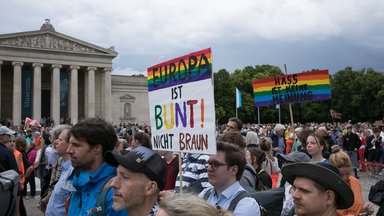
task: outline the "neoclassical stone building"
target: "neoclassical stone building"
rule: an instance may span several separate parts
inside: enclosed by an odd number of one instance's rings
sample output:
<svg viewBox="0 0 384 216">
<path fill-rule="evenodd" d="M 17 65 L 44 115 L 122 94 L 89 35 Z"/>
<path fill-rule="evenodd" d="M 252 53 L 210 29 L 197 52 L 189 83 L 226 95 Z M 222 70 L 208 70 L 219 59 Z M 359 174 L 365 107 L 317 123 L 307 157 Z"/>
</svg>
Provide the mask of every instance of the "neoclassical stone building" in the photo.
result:
<svg viewBox="0 0 384 216">
<path fill-rule="evenodd" d="M 15 125 L 19 124 L 26 117 L 30 117 L 36 120 L 46 117 L 53 119 L 56 123 L 68 119 L 74 123 L 83 118 L 96 116 L 100 116 L 113 123 L 126 122 L 149 123 L 146 77 L 112 76 L 112 61 L 118 54 L 113 47 L 107 49 L 57 32 L 47 19 L 40 30 L 0 35 L 0 117 L 12 119 Z"/>
<path fill-rule="evenodd" d="M 118 124 L 120 122 L 124 122 L 126 123 L 131 122 L 142 124 L 149 124 L 149 110 L 148 99 L 147 78 L 138 76 L 124 76 L 112 75 L 112 98 L 111 102 L 112 106 L 112 120 L 114 124 Z"/>
</svg>

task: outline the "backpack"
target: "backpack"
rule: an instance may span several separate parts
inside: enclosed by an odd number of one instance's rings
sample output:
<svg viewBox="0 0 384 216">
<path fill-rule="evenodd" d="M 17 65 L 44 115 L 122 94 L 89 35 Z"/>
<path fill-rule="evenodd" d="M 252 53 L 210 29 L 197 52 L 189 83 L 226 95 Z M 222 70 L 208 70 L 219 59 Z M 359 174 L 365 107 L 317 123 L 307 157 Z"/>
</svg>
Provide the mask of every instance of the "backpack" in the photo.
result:
<svg viewBox="0 0 384 216">
<path fill-rule="evenodd" d="M 259 179 L 256 189 L 258 191 L 263 191 L 271 189 L 271 188 L 268 187 L 259 176 L 263 171 L 264 173 L 264 171 L 262 168 L 257 174 L 257 178 Z"/>
<path fill-rule="evenodd" d="M 379 180 L 375 185 L 371 186 L 368 197 L 371 202 L 379 206 L 384 206 L 384 180 Z"/>
<path fill-rule="evenodd" d="M 239 201 L 246 197 L 251 197 L 255 199 L 259 205 L 260 207 L 260 215 L 263 216 L 280 216 L 282 210 L 285 193 L 285 188 L 281 187 L 277 188 L 263 191 L 259 191 L 251 193 L 244 191 L 242 191 L 236 195 L 236 196 L 231 202 L 228 209 L 227 210 L 233 212 L 237 205 Z M 203 197 L 204 200 L 208 200 L 210 193 L 211 195 L 212 188 L 211 188 L 206 191 L 206 192 Z"/>
<path fill-rule="evenodd" d="M 15 207 L 20 177 L 19 173 L 13 170 L 9 170 L 0 173 L 0 204 L 1 202 L 0 208 L 0 212 L 1 216 L 13 216 Z"/>
</svg>

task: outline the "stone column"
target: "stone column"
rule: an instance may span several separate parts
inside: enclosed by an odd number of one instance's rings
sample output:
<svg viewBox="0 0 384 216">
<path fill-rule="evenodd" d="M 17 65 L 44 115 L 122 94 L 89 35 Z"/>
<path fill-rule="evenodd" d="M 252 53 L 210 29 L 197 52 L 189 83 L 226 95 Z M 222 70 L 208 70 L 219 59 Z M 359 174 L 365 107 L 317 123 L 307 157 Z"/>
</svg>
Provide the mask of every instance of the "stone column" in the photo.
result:
<svg viewBox="0 0 384 216">
<path fill-rule="evenodd" d="M 97 68 L 95 67 L 88 67 L 87 69 L 88 71 L 86 79 L 87 81 L 87 90 L 86 88 L 87 94 L 87 98 L 85 102 L 86 102 L 87 114 L 86 117 L 95 117 L 95 72 Z"/>
<path fill-rule="evenodd" d="M 43 64 L 41 63 L 34 63 L 32 64 L 33 68 L 33 112 L 33 119 L 39 122 L 40 122 L 41 118 L 41 93 L 42 95 L 41 86 L 41 70 L 43 66 Z"/>
<path fill-rule="evenodd" d="M 52 67 L 51 86 L 51 120 L 54 120 L 55 124 L 58 125 L 60 124 L 60 70 L 62 66 L 61 65 L 53 64 Z"/>
<path fill-rule="evenodd" d="M 102 93 L 103 103 L 103 116 L 106 121 L 110 122 L 112 121 L 111 106 L 111 90 L 112 92 L 111 85 L 111 72 L 112 68 L 105 68 L 104 71 L 103 76 L 104 92 Z"/>
<path fill-rule="evenodd" d="M 70 93 L 69 106 L 70 106 L 69 110 L 69 114 L 71 121 L 73 124 L 77 123 L 78 119 L 78 69 L 80 69 L 80 67 L 78 66 L 72 65 L 74 66 L 70 66 L 71 73 L 70 74 L 71 79 L 70 84 Z"/>
<path fill-rule="evenodd" d="M 19 125 L 21 122 L 21 115 L 22 117 L 21 108 L 21 87 L 22 89 L 21 79 L 22 67 L 24 63 L 22 62 L 12 62 L 14 72 L 13 77 L 13 113 L 12 115 L 13 125 Z"/>
<path fill-rule="evenodd" d="M 1 69 L 3 61 L 0 60 L 0 116 L 2 116 L 1 113 L 1 103 L 2 105 L 1 100 L 1 93 L 2 87 L 1 89 L 2 84 L 1 77 Z"/>
</svg>

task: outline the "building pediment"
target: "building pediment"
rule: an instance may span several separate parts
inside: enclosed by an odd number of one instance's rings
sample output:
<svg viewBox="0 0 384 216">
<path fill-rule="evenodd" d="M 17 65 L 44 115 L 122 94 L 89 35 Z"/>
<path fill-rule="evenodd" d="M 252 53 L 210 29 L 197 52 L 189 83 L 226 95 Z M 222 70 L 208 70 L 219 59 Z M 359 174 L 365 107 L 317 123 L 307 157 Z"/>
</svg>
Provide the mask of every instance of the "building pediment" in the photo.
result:
<svg viewBox="0 0 384 216">
<path fill-rule="evenodd" d="M 135 100 L 135 97 L 128 94 L 127 94 L 125 95 L 124 95 L 120 97 L 120 101 L 125 102 L 130 102 Z"/>
<path fill-rule="evenodd" d="M 55 31 L 52 25 L 48 22 L 43 25 L 40 30 L 36 31 L 23 32 L 8 34 L 4 34 L 0 35 L 0 47 L 11 47 L 27 49 L 56 51 L 61 52 L 80 53 L 85 54 L 102 55 L 117 56 L 117 52 L 115 52 L 113 47 L 106 49 L 90 43 L 77 39 L 61 33 Z"/>
</svg>

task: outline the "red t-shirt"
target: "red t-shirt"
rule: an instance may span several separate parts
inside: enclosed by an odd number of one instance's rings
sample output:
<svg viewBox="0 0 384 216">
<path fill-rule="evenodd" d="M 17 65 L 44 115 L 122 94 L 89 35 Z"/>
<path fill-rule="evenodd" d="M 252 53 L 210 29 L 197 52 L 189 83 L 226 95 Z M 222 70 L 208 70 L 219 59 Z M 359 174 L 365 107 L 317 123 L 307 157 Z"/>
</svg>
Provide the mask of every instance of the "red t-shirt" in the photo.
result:
<svg viewBox="0 0 384 216">
<path fill-rule="evenodd" d="M 176 169 L 173 167 L 178 165 L 178 157 L 176 157 L 168 164 L 165 159 L 163 159 L 165 164 L 166 164 L 167 169 L 166 180 L 164 190 L 173 190 L 175 187 L 175 183 L 177 175 L 178 169 Z M 175 171 L 177 172 L 174 172 Z"/>
</svg>

